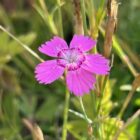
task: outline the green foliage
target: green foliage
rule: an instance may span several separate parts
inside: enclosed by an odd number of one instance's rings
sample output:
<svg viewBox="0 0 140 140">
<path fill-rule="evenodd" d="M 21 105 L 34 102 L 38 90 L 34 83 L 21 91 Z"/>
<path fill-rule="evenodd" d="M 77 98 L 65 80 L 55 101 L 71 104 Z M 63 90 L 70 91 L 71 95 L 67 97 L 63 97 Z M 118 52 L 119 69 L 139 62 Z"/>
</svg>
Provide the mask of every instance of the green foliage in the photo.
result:
<svg viewBox="0 0 140 140">
<path fill-rule="evenodd" d="M 14 40 L 10 40 L 9 36 L 6 34 L 2 32 L 0 34 L 0 64 L 3 64 L 9 62 L 12 58 L 14 56 L 23 52 L 25 50 Z M 22 41 L 23 42 L 28 45 L 32 44 L 34 39 L 35 39 L 36 36 L 35 33 L 27 33 L 29 34 L 19 36 L 18 39 Z"/>
<path fill-rule="evenodd" d="M 134 75 L 140 70 L 139 65 L 139 46 L 140 42 L 139 40 L 140 30 L 139 21 L 140 17 L 139 8 L 140 7 L 139 0 L 127 0 L 125 1 L 121 1 L 119 8 L 118 22 L 116 35 L 113 38 L 113 54 L 115 54 L 113 65 L 110 76 L 106 81 L 106 85 L 103 91 L 100 89 L 102 81 L 102 77 L 97 77 L 99 87 L 93 92 L 83 97 L 83 104 L 88 118 L 91 124 L 86 120 L 78 98 L 71 95 L 70 100 L 70 107 L 69 118 L 67 126 L 68 132 L 68 139 L 75 139 L 80 140 L 95 139 L 99 136 L 99 140 L 113 140 L 116 133 L 135 112 L 136 110 L 140 108 L 140 99 L 139 88 L 137 91 L 127 108 L 127 109 L 122 118 L 118 118 L 118 114 L 123 104 L 128 93 L 132 88 L 132 80 L 134 79 Z M 16 41 L 11 38 L 4 32 L 0 30 L 0 140 L 31 140 L 31 134 L 27 127 L 23 124 L 22 119 L 26 118 L 32 122 L 37 122 L 48 140 L 60 139 L 61 135 L 61 130 L 63 122 L 64 93 L 64 86 L 62 81 L 58 81 L 51 85 L 40 85 L 35 81 L 34 74 L 34 67 L 39 62 Z M 5 5 L 4 2 L 0 2 L 0 25 L 1 25 L 10 32 L 19 40 L 28 46 L 35 54 L 40 53 L 36 50 L 40 44 L 46 40 L 50 39 L 54 35 L 63 35 L 62 26 L 64 31 L 64 36 L 67 40 L 69 42 L 74 33 L 73 14 L 72 4 L 69 0 L 61 1 L 62 2 L 49 0 L 26 1 L 19 0 L 19 1 L 10 5 Z M 107 16 L 106 15 L 106 4 L 104 0 L 91 0 L 87 1 L 85 0 L 85 7 L 87 28 L 89 29 L 93 26 L 92 37 L 98 37 L 98 42 L 97 46 L 102 50 L 104 34 Z M 125 130 L 120 133 L 118 140 L 139 140 L 140 136 L 139 132 L 140 126 L 140 121 L 137 117 Z M 86 33 L 90 34 L 90 29 Z M 7 6 L 11 6 L 10 10 Z M 124 44 L 128 44 L 126 48 Z M 97 96 L 99 91 L 100 96 Z M 61 15 L 62 17 L 62 24 L 61 21 Z M 89 130 L 91 128 L 94 130 Z"/>
</svg>

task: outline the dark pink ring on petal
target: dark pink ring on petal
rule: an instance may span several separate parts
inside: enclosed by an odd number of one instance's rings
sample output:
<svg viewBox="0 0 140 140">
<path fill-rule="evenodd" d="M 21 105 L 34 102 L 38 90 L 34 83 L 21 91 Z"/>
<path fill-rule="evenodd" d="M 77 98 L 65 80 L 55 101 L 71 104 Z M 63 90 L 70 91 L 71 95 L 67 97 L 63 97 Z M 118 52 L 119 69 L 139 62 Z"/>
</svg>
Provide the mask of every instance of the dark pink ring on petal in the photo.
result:
<svg viewBox="0 0 140 140">
<path fill-rule="evenodd" d="M 77 70 L 79 67 L 80 69 L 80 67 L 85 60 L 85 54 L 78 48 L 67 48 L 69 49 L 64 49 L 59 52 L 58 51 L 57 57 L 58 57 L 57 61 L 58 65 L 63 66 L 61 67 L 66 67 L 68 71 L 70 71 Z"/>
</svg>

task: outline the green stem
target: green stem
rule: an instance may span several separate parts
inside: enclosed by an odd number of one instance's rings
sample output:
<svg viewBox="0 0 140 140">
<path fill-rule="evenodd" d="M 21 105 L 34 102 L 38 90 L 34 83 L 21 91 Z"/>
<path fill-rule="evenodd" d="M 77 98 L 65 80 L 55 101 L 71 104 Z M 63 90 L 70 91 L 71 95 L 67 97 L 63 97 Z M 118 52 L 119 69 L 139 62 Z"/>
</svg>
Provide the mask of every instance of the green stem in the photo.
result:
<svg viewBox="0 0 140 140">
<path fill-rule="evenodd" d="M 65 101 L 64 114 L 64 120 L 63 125 L 62 136 L 62 140 L 66 140 L 67 136 L 67 124 L 68 116 L 69 104 L 70 94 L 68 89 L 66 85 L 66 90 Z"/>
<path fill-rule="evenodd" d="M 89 12 L 89 18 L 90 28 L 91 36 L 94 38 L 92 39 L 97 39 L 98 33 L 98 28 L 96 26 L 96 19 L 95 14 L 94 1 L 93 0 L 89 0 L 89 6 L 88 10 L 89 8 L 88 14 Z"/>
<path fill-rule="evenodd" d="M 82 97 L 79 97 L 80 104 L 83 112 L 84 114 L 85 119 L 89 124 L 89 119 L 88 118 L 83 104 Z"/>
<path fill-rule="evenodd" d="M 83 104 L 82 97 L 79 97 L 80 104 L 84 115 L 84 118 L 88 124 L 88 126 L 92 127 L 90 128 L 93 129 L 92 126 L 92 121 L 88 118 Z M 90 138 L 92 140 L 93 138 L 92 132 L 89 136 L 89 140 Z"/>
<path fill-rule="evenodd" d="M 129 103 L 133 96 L 135 92 L 135 90 L 131 90 L 125 100 L 123 105 L 122 106 L 122 107 L 119 113 L 118 114 L 118 118 L 121 118 L 123 115 L 125 111 L 128 106 Z"/>
<path fill-rule="evenodd" d="M 91 32 L 95 25 L 95 21 L 94 12 L 95 14 L 94 7 L 93 0 L 90 0 L 89 2 L 90 6 L 89 4 L 90 7 L 89 8 L 90 14 L 89 12 L 90 16 L 89 14 L 90 21 L 91 29 Z"/>
<path fill-rule="evenodd" d="M 58 6 L 59 6 L 58 11 L 58 18 L 59 22 L 58 20 L 59 24 L 60 36 L 63 37 L 64 37 L 63 33 L 63 29 L 62 16 L 61 8 L 61 4 L 60 0 L 57 0 Z"/>
<path fill-rule="evenodd" d="M 69 109 L 69 112 L 72 113 L 78 117 L 84 119 L 85 121 L 85 116 L 82 114 L 73 110 Z M 87 118 L 90 125 L 91 124 L 93 123 L 91 119 Z"/>
<path fill-rule="evenodd" d="M 18 43 L 26 50 L 32 55 L 40 61 L 43 62 L 44 60 L 43 59 L 39 57 L 39 55 L 32 50 L 26 45 L 18 39 L 8 31 L 3 27 L 0 25 L 0 29 L 6 33 L 7 34 Z"/>
<path fill-rule="evenodd" d="M 104 76 L 106 77 L 103 77 L 103 83 L 101 91 L 100 95 L 101 94 L 97 108 L 97 112 L 99 115 L 100 110 L 103 97 L 106 85 L 107 84 L 108 76 Z"/>
<path fill-rule="evenodd" d="M 84 33 L 85 34 L 87 35 L 88 33 L 86 19 L 86 15 L 85 8 L 85 4 L 84 0 L 80 0 L 81 2 L 81 7 L 82 17 L 83 21 Z"/>
<path fill-rule="evenodd" d="M 95 93 L 91 92 L 93 93 L 90 94 L 91 96 L 93 107 L 93 118 L 95 121 L 96 117 L 96 114 L 97 116 L 96 111 L 96 97 Z"/>
<path fill-rule="evenodd" d="M 53 19 L 52 15 L 48 14 L 47 10 L 47 6 L 46 9 L 46 10 L 45 12 L 41 6 L 41 9 L 38 5 L 34 5 L 34 7 L 37 12 L 41 17 L 44 21 L 47 26 L 48 26 L 50 30 L 54 35 L 58 35 L 58 32 L 54 22 Z"/>
<path fill-rule="evenodd" d="M 43 10 L 48 17 L 49 13 L 48 15 L 48 9 L 47 8 L 44 0 L 39 0 L 40 5 Z"/>
<path fill-rule="evenodd" d="M 101 123 L 103 122 L 97 121 L 98 122 L 94 121 L 93 120 L 94 124 L 94 137 L 100 140 L 101 140 L 102 131 L 101 128 Z M 97 101 L 96 94 L 95 93 L 91 93 L 93 106 L 93 118 L 94 120 L 98 120 L 99 118 L 98 119 L 99 113 L 98 111 L 97 113 Z"/>
</svg>

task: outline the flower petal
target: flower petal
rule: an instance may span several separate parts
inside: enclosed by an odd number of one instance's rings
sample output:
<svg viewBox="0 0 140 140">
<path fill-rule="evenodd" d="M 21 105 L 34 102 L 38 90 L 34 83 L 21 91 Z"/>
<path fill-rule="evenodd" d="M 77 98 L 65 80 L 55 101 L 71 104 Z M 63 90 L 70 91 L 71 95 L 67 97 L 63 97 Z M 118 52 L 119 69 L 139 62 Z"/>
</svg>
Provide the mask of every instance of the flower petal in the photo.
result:
<svg viewBox="0 0 140 140">
<path fill-rule="evenodd" d="M 57 66 L 57 61 L 55 60 L 48 60 L 50 61 L 46 61 L 37 65 L 35 71 L 36 76 L 35 76 L 37 80 L 38 81 L 40 82 L 38 83 L 49 84 L 58 79 L 64 72 L 64 68 L 58 65 Z"/>
<path fill-rule="evenodd" d="M 70 48 L 78 48 L 82 51 L 84 52 L 88 51 L 96 45 L 96 41 L 87 36 L 81 35 L 74 35 L 74 36 L 70 44 Z"/>
<path fill-rule="evenodd" d="M 82 68 L 84 68 L 84 69 L 94 73 L 97 74 L 105 75 L 109 73 L 110 69 L 109 62 L 109 60 L 105 58 L 101 55 L 99 54 L 93 54 L 95 55 L 90 54 L 92 55 L 86 55 L 86 61 L 82 64 Z"/>
<path fill-rule="evenodd" d="M 40 46 L 42 47 L 39 47 L 39 51 L 45 54 L 53 57 L 57 57 L 58 52 L 62 50 L 63 49 L 67 49 L 68 47 L 66 42 L 64 42 L 66 41 L 61 38 L 56 36 L 52 39 L 53 40 L 48 41 L 45 43 Z"/>
<path fill-rule="evenodd" d="M 94 88 L 94 84 L 96 81 L 96 80 L 92 73 L 81 68 L 80 68 L 75 71 L 68 71 L 66 78 L 66 81 L 69 89 L 73 94 L 77 96 L 81 96 L 85 94 L 90 92 L 90 90 Z"/>
</svg>

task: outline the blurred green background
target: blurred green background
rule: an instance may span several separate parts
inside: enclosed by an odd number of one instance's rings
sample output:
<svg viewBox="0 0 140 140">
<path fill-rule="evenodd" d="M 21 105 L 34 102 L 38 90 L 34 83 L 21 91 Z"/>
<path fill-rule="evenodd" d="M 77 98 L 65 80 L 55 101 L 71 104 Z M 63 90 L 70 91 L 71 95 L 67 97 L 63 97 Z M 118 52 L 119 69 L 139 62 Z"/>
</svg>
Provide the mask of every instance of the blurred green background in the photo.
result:
<svg viewBox="0 0 140 140">
<path fill-rule="evenodd" d="M 5 33 L 0 30 L 0 140 L 31 140 L 32 138 L 31 134 L 22 121 L 24 117 L 38 124 L 42 130 L 46 139 L 47 140 L 55 140 L 60 139 L 63 119 L 63 110 L 65 94 L 65 87 L 61 81 L 57 81 L 50 85 L 44 86 L 37 83 L 34 77 L 34 68 L 40 62 L 30 54 L 19 44 Z M 32 0 L 0 0 L 0 24 L 13 34 L 20 40 L 27 45 L 44 59 L 49 59 L 49 57 L 42 55 L 38 50 L 38 46 L 45 41 L 49 40 L 54 35 L 55 31 L 52 24 L 51 19 L 44 19 L 48 16 L 41 17 L 40 5 L 38 1 Z M 121 0 L 120 3 L 116 33 L 116 37 L 123 52 L 127 57 L 138 73 L 140 69 L 140 0 Z M 106 110 L 111 117 L 115 117 L 119 111 L 131 87 L 132 81 L 134 80 L 134 76 L 131 72 L 125 60 L 121 56 L 118 51 L 114 47 L 112 54 L 114 54 L 114 61 L 110 76 L 110 81 L 111 85 L 110 90 L 106 98 L 110 101 L 113 106 L 113 109 L 105 103 Z M 64 0 L 61 6 L 62 12 L 62 20 L 65 40 L 69 43 L 74 33 L 73 24 L 73 14 L 71 9 L 72 5 L 71 0 Z M 81 129 L 85 124 L 76 116 L 72 114 L 69 114 L 69 120 L 71 120 L 69 124 L 69 140 L 78 139 L 85 139 L 79 136 L 84 136 L 84 133 L 81 134 Z M 53 18 L 56 29 L 59 30 L 58 4 L 58 0 L 45 0 L 49 13 Z M 131 101 L 123 117 L 124 121 L 128 119 L 136 110 L 140 108 L 140 91 L 137 91 Z M 140 140 L 140 119 L 136 119 L 129 128 L 134 140 Z M 70 104 L 70 108 L 80 111 L 76 98 L 72 94 Z M 98 43 L 97 47 L 102 51 L 103 38 L 102 34 L 99 34 Z M 94 0 L 95 6 L 95 12 L 100 6 L 98 0 Z M 88 106 L 88 102 L 86 105 L 86 100 L 90 100 L 89 97 L 85 97 L 85 106 Z M 127 140 L 127 138 L 122 138 L 122 140 Z M 90 108 L 89 113 L 90 115 Z"/>
</svg>

